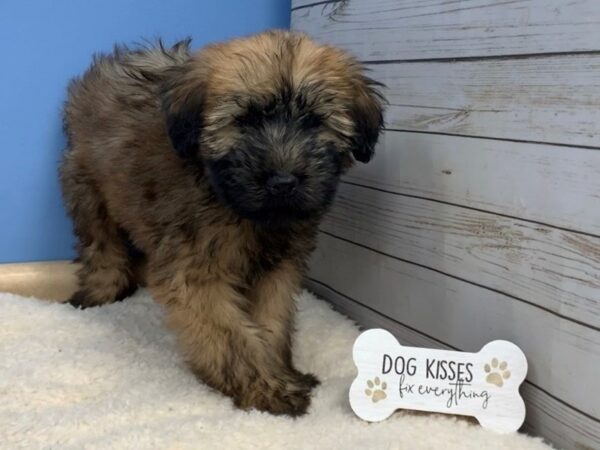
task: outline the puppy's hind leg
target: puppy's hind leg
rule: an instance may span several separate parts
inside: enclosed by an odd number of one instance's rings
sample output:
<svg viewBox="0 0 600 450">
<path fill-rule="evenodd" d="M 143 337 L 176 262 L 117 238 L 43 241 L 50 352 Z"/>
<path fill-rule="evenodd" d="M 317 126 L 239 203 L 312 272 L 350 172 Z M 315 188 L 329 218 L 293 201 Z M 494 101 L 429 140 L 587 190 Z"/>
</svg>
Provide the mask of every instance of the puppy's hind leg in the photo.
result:
<svg viewBox="0 0 600 450">
<path fill-rule="evenodd" d="M 94 219 L 92 227 L 83 231 L 78 229 L 77 234 L 80 240 L 79 253 L 82 266 L 78 271 L 79 289 L 70 299 L 69 303 L 74 306 L 83 308 L 97 306 L 122 300 L 135 292 L 137 288 L 131 269 L 128 251 L 118 227 L 107 217 L 103 217 L 103 208 L 99 207 L 98 216 Z"/>
<path fill-rule="evenodd" d="M 75 225 L 75 233 L 78 239 L 78 247 L 79 259 L 82 265 L 77 274 L 79 284 L 78 289 L 69 300 L 70 305 L 83 308 L 101 305 L 121 300 L 134 293 L 137 287 L 131 268 L 130 255 L 122 232 L 109 216 L 101 196 L 90 179 L 72 169 L 66 161 L 61 174 L 64 193 L 68 208 Z"/>
</svg>

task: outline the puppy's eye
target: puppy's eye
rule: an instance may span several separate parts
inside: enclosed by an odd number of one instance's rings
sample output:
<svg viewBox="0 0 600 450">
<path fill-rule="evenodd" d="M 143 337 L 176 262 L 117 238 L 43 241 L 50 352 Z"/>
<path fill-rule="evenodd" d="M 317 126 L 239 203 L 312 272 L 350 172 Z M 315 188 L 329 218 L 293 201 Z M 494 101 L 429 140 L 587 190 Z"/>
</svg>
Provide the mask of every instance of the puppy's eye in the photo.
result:
<svg viewBox="0 0 600 450">
<path fill-rule="evenodd" d="M 313 129 L 318 127 L 322 125 L 323 121 L 323 119 L 320 115 L 312 113 L 308 113 L 303 116 L 301 120 L 301 125 L 303 129 Z"/>
</svg>

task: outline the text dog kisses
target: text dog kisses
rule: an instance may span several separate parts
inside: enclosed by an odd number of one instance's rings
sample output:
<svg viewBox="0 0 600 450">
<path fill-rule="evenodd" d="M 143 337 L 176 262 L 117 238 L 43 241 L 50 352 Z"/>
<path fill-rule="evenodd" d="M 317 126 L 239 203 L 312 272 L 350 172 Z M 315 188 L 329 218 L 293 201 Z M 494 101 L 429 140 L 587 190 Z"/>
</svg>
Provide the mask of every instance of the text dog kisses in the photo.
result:
<svg viewBox="0 0 600 450">
<path fill-rule="evenodd" d="M 383 354 L 382 363 L 382 375 L 393 373 L 399 375 L 399 383 L 398 387 L 400 398 L 407 396 L 431 396 L 445 398 L 447 408 L 458 407 L 463 400 L 475 400 L 480 399 L 482 409 L 486 409 L 492 395 L 486 390 L 473 390 L 468 388 L 473 380 L 473 364 L 433 358 L 427 358 L 420 362 L 414 357 L 406 358 L 402 356 L 393 357 L 387 354 Z M 416 375 L 416 382 L 411 382 Z"/>
</svg>

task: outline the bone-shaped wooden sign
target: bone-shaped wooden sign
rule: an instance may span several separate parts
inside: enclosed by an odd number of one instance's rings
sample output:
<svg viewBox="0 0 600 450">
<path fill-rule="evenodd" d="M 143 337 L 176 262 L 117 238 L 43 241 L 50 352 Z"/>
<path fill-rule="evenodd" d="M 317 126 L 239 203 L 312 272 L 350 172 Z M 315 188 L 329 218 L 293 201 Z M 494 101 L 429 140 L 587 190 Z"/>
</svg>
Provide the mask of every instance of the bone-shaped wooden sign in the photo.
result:
<svg viewBox="0 0 600 450">
<path fill-rule="evenodd" d="M 477 353 L 439 350 L 401 346 L 392 334 L 382 329 L 371 329 L 362 333 L 355 342 L 353 349 L 354 362 L 359 372 L 351 386 L 349 394 L 351 407 L 361 419 L 374 422 L 386 419 L 397 409 L 407 409 L 452 414 L 475 416 L 482 426 L 498 432 L 511 432 L 519 429 L 525 419 L 525 404 L 519 393 L 519 387 L 527 374 L 527 361 L 523 353 L 515 344 L 501 340 L 490 342 Z"/>
</svg>

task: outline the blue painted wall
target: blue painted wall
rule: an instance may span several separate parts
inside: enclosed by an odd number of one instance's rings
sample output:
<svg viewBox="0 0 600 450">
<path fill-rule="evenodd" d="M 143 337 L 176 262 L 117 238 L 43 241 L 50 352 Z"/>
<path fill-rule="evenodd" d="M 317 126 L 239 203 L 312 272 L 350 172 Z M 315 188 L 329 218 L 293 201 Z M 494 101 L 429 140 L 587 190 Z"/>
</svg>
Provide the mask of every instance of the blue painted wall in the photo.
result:
<svg viewBox="0 0 600 450">
<path fill-rule="evenodd" d="M 88 1 L 64 0 L 41 1 L 23 0 L 1 0 L 0 8 L 0 263 L 71 258 L 74 254 L 71 225 L 63 209 L 57 177 L 57 165 L 65 143 L 61 128 L 61 106 L 65 96 L 65 86 L 69 79 L 86 69 L 93 52 L 110 50 L 114 42 L 133 42 L 144 38 L 163 37 L 167 43 L 189 35 L 193 37 L 193 46 L 197 48 L 208 42 L 249 34 L 270 28 L 285 28 L 289 26 L 290 0 L 92 0 Z"/>
</svg>

